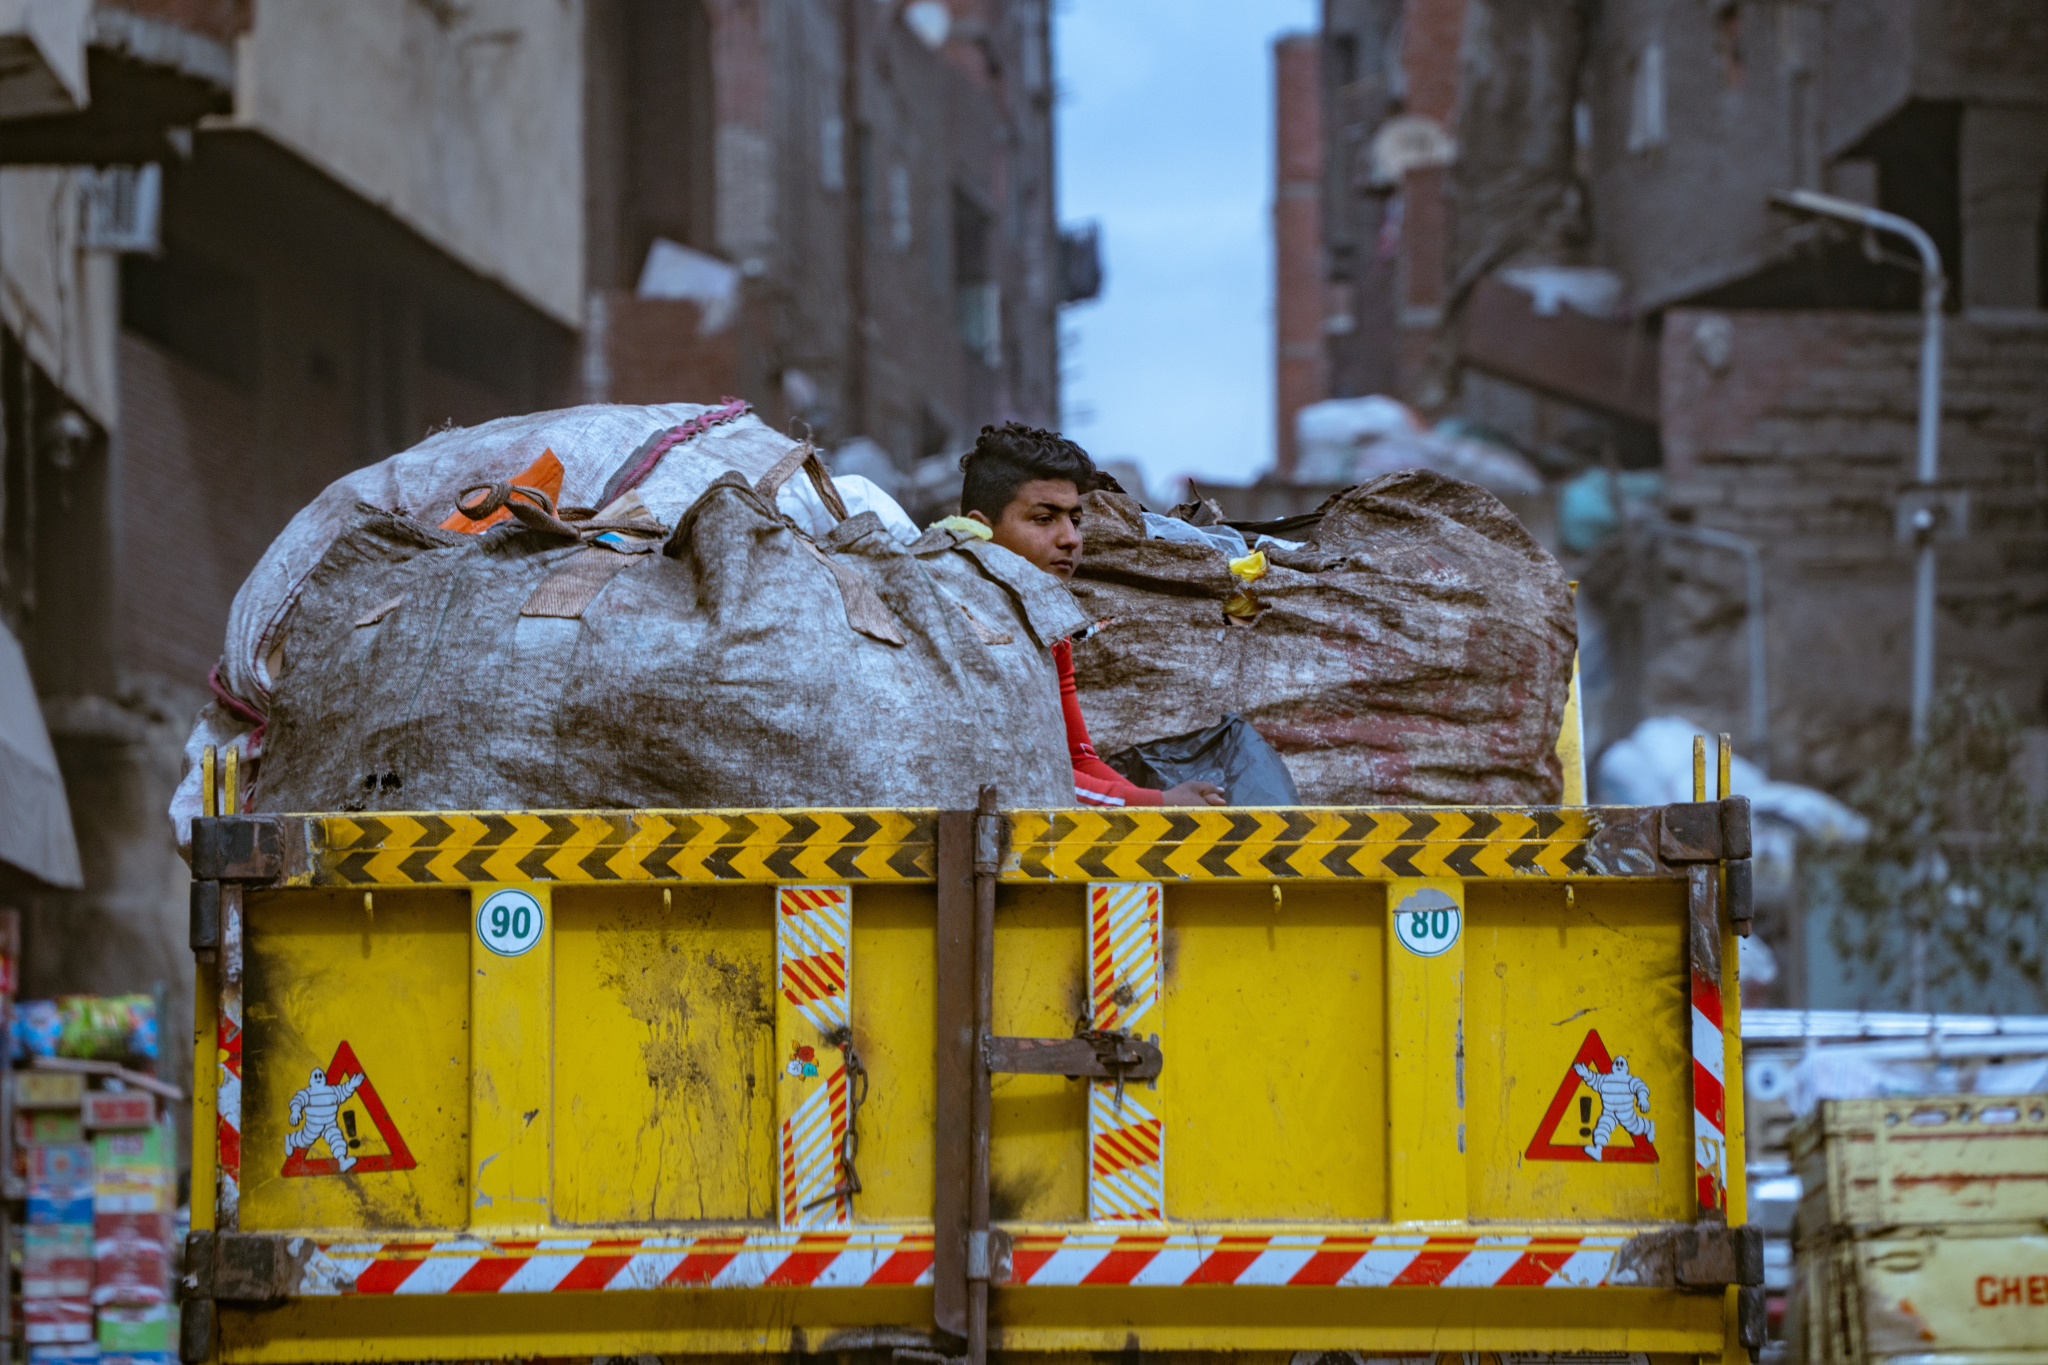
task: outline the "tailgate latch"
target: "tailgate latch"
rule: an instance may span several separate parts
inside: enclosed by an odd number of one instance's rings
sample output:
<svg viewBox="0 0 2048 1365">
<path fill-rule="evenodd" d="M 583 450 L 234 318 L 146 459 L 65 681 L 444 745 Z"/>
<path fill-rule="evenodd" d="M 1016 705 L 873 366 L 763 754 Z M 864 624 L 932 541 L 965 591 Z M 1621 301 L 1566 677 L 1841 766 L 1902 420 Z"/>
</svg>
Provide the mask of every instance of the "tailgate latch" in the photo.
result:
<svg viewBox="0 0 2048 1365">
<path fill-rule="evenodd" d="M 1119 1105 L 1126 1080 L 1154 1080 L 1163 1070 L 1163 1057 L 1155 1035 L 1144 1041 L 1125 1031 L 1099 1030 L 1082 1027 L 1072 1038 L 983 1037 L 983 1058 L 989 1073 L 1056 1075 L 1116 1081 Z"/>
</svg>

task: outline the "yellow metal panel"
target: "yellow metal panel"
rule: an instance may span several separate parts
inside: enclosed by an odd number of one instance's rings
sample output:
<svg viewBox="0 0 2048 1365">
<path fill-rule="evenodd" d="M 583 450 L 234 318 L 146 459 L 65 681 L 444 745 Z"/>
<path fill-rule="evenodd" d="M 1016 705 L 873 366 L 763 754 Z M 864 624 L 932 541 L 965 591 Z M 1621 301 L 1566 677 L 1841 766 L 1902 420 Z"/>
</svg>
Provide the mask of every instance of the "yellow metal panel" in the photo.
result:
<svg viewBox="0 0 2048 1365">
<path fill-rule="evenodd" d="M 1144 1290 L 1079 1287 L 1055 1290 L 998 1288 L 991 1294 L 991 1348 L 1012 1352 L 1164 1350 L 1219 1351 L 1351 1350 L 1374 1354 L 1474 1351 L 1631 1351 L 1652 1353 L 1652 1365 L 1682 1365 L 1660 1354 L 1714 1354 L 1722 1332 L 1718 1301 L 1710 1296 L 1639 1290 L 1450 1289 L 1294 1290 L 1283 1288 L 1202 1287 Z M 931 1320 L 930 1289 L 788 1291 L 758 1294 L 700 1291 L 309 1299 L 253 1310 L 224 1307 L 221 1312 L 222 1359 L 230 1365 L 346 1360 L 497 1359 L 555 1356 L 818 1352 L 863 1348 L 875 1338 L 859 1328 L 897 1328 Z"/>
<path fill-rule="evenodd" d="M 1463 1220 L 1467 1214 L 1463 993 L 1465 982 L 1464 884 L 1451 879 L 1400 879 L 1387 885 L 1386 995 L 1385 1034 L 1390 1216 L 1397 1220 Z"/>
<path fill-rule="evenodd" d="M 311 1298 L 250 1310 L 223 1306 L 220 1312 L 220 1359 L 227 1365 L 264 1362 L 399 1361 L 741 1353 L 750 1355 L 824 1349 L 860 1329 L 895 1328 L 932 1321 L 932 1290 L 902 1287 L 874 1289 L 803 1289 L 751 1293 L 720 1290 L 579 1292 L 547 1294 Z"/>
<path fill-rule="evenodd" d="M 469 1097 L 469 1225 L 493 1230 L 538 1229 L 549 1224 L 552 1120 L 551 1081 L 556 1060 L 551 1054 L 552 1038 L 554 928 L 547 883 L 527 883 L 511 889 L 537 900 L 542 915 L 536 942 L 506 956 L 489 948 L 475 913 L 469 925 L 471 1053 Z M 471 889 L 472 908 L 482 913 L 502 888 L 485 883 Z"/>
<path fill-rule="evenodd" d="M 1011 1350 L 1350 1350 L 1366 1355 L 1478 1351 L 1561 1351 L 1718 1352 L 1722 1329 L 1718 1301 L 1710 1296 L 1639 1290 L 1559 1291 L 1520 1287 L 1477 1289 L 1405 1288 L 1300 1290 L 1262 1287 L 1186 1287 L 1138 1292 L 1108 1287 L 1083 1286 L 1057 1289 L 995 1289 L 991 1295 L 991 1348 Z"/>
<path fill-rule="evenodd" d="M 195 1031 L 191 1133 L 193 1142 L 189 1190 L 194 1191 L 190 1206 L 191 1227 L 198 1232 L 215 1228 L 215 1200 L 208 1195 L 215 1189 L 218 1156 L 217 1133 L 219 1074 L 218 1050 L 219 970 L 217 962 L 200 962 L 196 966 L 194 999 Z"/>
<path fill-rule="evenodd" d="M 447 1228 L 463 1224 L 466 1106 L 462 1099 L 469 1066 L 467 967 L 469 961 L 467 895 L 446 891 L 381 892 L 367 909 L 361 892 L 292 891 L 247 893 L 243 981 L 241 1224 L 243 1230 Z M 284 1176 L 290 1103 L 316 1068 L 327 1070 L 346 1042 L 417 1166 L 410 1169 Z M 342 1109 L 355 1117 L 360 1159 L 386 1150 L 359 1089 Z M 323 1142 L 303 1153 L 317 1160 L 335 1159 Z"/>
<path fill-rule="evenodd" d="M 998 1220 L 1083 1221 L 1086 1217 L 1086 1142 L 1088 1097 L 1085 1084 L 1060 1077 L 1005 1074 L 993 1078 L 990 1204 Z M 993 1032 L 1009 1036 L 1063 1037 L 1071 1035 L 1089 997 L 1089 975 L 1085 947 L 1085 885 L 1051 887 L 1003 887 L 998 894 L 996 917 Z"/>
<path fill-rule="evenodd" d="M 770 887 L 678 887 L 666 907 L 659 887 L 560 888 L 555 895 L 557 974 L 554 1213 L 561 1224 L 597 1224 L 678 1219 L 772 1220 L 775 1209 L 773 1077 L 774 954 Z"/>
<path fill-rule="evenodd" d="M 1683 883 L 1599 881 L 1564 886 L 1468 883 L 1466 1038 L 1467 1130 L 1473 1219 L 1690 1221 L 1693 1209 L 1690 1121 L 1690 1010 Z M 1654 1162 L 1630 1158 L 1636 1139 L 1618 1126 L 1600 1162 L 1583 1159 L 1583 1147 L 1594 1139 L 1608 1102 L 1574 1070 L 1594 1034 L 1612 1061 L 1622 1057 L 1648 1090 L 1645 1117 L 1654 1123 Z M 1531 1157 L 1530 1150 L 1562 1088 L 1569 1093 L 1549 1145 L 1572 1150 L 1570 1157 Z"/>
<path fill-rule="evenodd" d="M 1739 941 L 1730 926 L 1722 934 L 1724 1073 L 1731 1081 L 1724 1091 L 1724 1116 L 1728 1146 L 1728 1178 L 1725 1189 L 1727 1221 L 1734 1226 L 1747 1223 L 1746 1140 L 1746 1088 L 1739 1079 L 1744 1075 L 1741 1041 L 1741 1002 L 1739 972 Z M 1724 1365 L 1747 1365 L 1750 1356 L 1739 1340 L 1739 1290 L 1732 1287 L 1725 1293 L 1724 1318 L 1726 1333 L 1723 1354 Z M 1727 794 L 1731 747 L 1723 735 L 1718 792 Z M 1724 888 L 1726 872 L 1721 872 Z"/>
<path fill-rule="evenodd" d="M 1385 921 L 1382 886 L 1234 884 L 1168 886 L 1166 922 L 1167 1011 L 1174 1024 L 1164 1051 L 1174 1093 L 1167 1162 L 1167 1207 L 1174 1219 L 1369 1219 L 1386 1217 L 1383 968 Z"/>
<path fill-rule="evenodd" d="M 872 1078 L 868 1098 L 859 1115 L 859 1172 L 863 1189 L 853 1208 L 855 1223 L 932 1219 L 936 1109 L 935 951 L 931 889 L 923 887 L 866 884 L 854 886 L 854 954 L 860 977 L 853 1004 L 855 1042 Z"/>
</svg>

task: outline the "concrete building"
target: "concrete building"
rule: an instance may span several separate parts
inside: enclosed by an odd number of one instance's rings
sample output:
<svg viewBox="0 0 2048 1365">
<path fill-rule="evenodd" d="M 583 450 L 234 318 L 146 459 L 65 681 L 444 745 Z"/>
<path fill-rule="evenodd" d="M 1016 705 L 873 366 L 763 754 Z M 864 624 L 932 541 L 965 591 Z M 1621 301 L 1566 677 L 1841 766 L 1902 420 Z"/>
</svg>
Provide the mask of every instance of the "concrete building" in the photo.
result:
<svg viewBox="0 0 2048 1365">
<path fill-rule="evenodd" d="M 906 477 L 921 458 L 961 450 L 984 422 L 1056 417 L 1056 309 L 1087 263 L 1081 236 L 1061 245 L 1052 193 L 1052 85 L 1045 0 L 494 0 L 488 5 L 435 0 L 40 0 L 0 9 L 0 412 L 6 420 L 0 618 L 21 640 L 71 796 L 86 885 L 82 892 L 22 891 L 28 991 L 126 990 L 173 982 L 172 1018 L 189 1009 L 185 874 L 161 818 L 237 585 L 287 518 L 337 475 L 416 443 L 429 429 L 577 402 L 748 399 L 772 425 L 804 421 L 827 448 L 866 436 Z"/>
<path fill-rule="evenodd" d="M 1499 0 L 1327 0 L 1321 35 L 1322 240 L 1278 239 L 1280 280 L 1307 308 L 1311 255 L 1324 284 L 1323 397 L 1391 392 L 1432 416 L 1459 414 L 1503 431 L 1561 477 L 1592 463 L 1662 472 L 1661 519 L 1742 535 L 1770 558 L 1773 723 L 1767 760 L 1776 773 L 1839 788 L 1898 736 L 1904 713 L 1908 550 L 1894 544 L 1893 495 L 1912 477 L 1916 272 L 1869 259 L 1859 239 L 1773 207 L 1772 192 L 1805 187 L 1869 203 L 1920 223 L 1942 249 L 1951 307 L 1944 473 L 1970 486 L 1980 516 L 1943 580 L 1939 657 L 1995 675 L 2024 716 L 2043 717 L 2048 628 L 2035 602 L 2047 589 L 2048 512 L 2037 491 L 2048 387 L 2032 357 L 2048 293 L 2048 14 L 2026 0 L 1894 0 L 1847 6 L 1785 0 L 1588 7 L 1511 5 Z M 1588 597 L 1609 603 L 1612 686 L 1592 723 L 1610 739 L 1644 715 L 1675 709 L 1744 734 L 1742 566 L 1735 556 L 1657 534 L 1633 543 L 1656 570 L 1587 574 Z M 1298 357 L 1278 371 L 1284 423 L 1303 399 Z M 1800 666 L 1825 639 L 1834 666 Z M 1856 625 L 1816 634 L 1821 617 Z"/>
<path fill-rule="evenodd" d="M 1644 501 L 1598 546 L 1563 535 L 1581 591 L 1588 739 L 1594 752 L 1648 716 L 1678 714 L 1735 736 L 1777 777 L 1844 792 L 1873 765 L 1903 752 L 1907 726 L 1914 547 L 1896 534 L 1896 507 L 1914 472 L 1920 281 L 1905 243 L 1890 239 L 1878 260 L 1859 235 L 1775 208 L 1774 191 L 1813 189 L 1903 215 L 1933 237 L 1948 281 L 1941 473 L 1972 505 L 1966 536 L 1940 544 L 1936 658 L 1941 678 L 1965 667 L 2000 692 L 2026 725 L 2048 716 L 2048 18 L 2033 0 L 1732 0 L 1541 6 L 1496 0 L 1325 0 L 1321 33 L 1321 240 L 1277 237 L 1279 285 L 1307 309 L 1319 274 L 1325 306 L 1319 393 L 1300 383 L 1311 361 L 1289 351 L 1276 372 L 1283 425 L 1310 400 L 1388 392 L 1425 414 L 1480 422 L 1518 444 L 1554 481 L 1613 510 L 1613 475 L 1629 476 Z M 1762 565 L 1767 714 L 1760 734 L 1749 713 L 1751 605 L 1741 545 Z M 1299 91 L 1281 94 L 1282 139 L 1313 123 L 1287 114 Z M 1301 65 L 1301 39 L 1288 39 L 1281 61 Z"/>
</svg>

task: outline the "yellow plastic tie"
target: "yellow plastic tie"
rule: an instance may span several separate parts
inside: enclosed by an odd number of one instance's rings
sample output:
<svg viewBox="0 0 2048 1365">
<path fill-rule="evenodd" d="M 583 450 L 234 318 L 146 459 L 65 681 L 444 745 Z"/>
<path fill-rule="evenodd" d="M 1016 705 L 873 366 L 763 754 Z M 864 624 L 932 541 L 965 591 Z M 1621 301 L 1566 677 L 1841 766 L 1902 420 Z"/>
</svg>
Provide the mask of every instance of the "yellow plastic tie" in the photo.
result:
<svg viewBox="0 0 2048 1365">
<path fill-rule="evenodd" d="M 967 516 L 956 515 L 943 518 L 933 524 L 933 529 L 943 529 L 967 534 L 983 540 L 992 540 L 992 529 L 982 523 Z"/>
<path fill-rule="evenodd" d="M 1253 582 L 1264 576 L 1268 568 L 1268 563 L 1263 550 L 1256 550 L 1241 558 L 1229 561 L 1229 568 L 1232 574 L 1247 583 Z"/>
</svg>

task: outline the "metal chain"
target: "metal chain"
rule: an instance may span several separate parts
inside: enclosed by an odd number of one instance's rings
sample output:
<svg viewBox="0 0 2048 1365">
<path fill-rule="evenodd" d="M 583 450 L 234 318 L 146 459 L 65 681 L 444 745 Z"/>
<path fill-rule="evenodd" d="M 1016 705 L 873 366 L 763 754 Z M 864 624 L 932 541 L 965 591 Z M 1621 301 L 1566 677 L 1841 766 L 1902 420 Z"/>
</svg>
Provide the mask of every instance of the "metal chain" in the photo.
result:
<svg viewBox="0 0 2048 1365">
<path fill-rule="evenodd" d="M 858 1114 L 868 1091 L 868 1074 L 854 1044 L 850 1027 L 842 1027 L 828 1036 L 826 1042 L 840 1050 L 847 1079 L 848 1109 L 846 1132 L 838 1157 L 841 1174 L 841 1182 L 825 1195 L 802 1206 L 802 1211 L 808 1212 L 843 1197 L 849 1200 L 863 1191 L 855 1163 L 858 1150 Z"/>
</svg>

